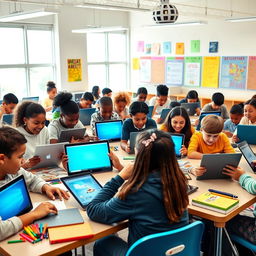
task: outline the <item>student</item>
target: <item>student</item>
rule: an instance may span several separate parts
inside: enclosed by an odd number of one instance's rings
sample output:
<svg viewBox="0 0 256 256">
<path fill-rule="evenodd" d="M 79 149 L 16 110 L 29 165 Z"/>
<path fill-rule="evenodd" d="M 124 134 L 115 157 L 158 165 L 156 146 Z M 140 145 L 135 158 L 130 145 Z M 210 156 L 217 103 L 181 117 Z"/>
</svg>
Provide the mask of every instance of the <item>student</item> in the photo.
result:
<svg viewBox="0 0 256 256">
<path fill-rule="evenodd" d="M 130 118 L 125 120 L 124 124 L 123 122 L 122 133 L 121 144 L 121 148 L 128 153 L 130 153 L 130 148 L 128 142 L 130 138 L 130 133 L 133 132 L 143 131 L 143 130 L 152 128 L 156 128 L 157 126 L 155 121 L 149 118 L 147 118 L 147 115 L 149 111 L 148 105 L 144 102 L 143 102 L 136 101 L 131 104 L 129 108 Z"/>
<path fill-rule="evenodd" d="M 14 125 L 19 132 L 24 135 L 27 141 L 26 147 L 26 151 L 24 157 L 27 161 L 21 166 L 26 169 L 27 169 L 32 167 L 40 162 L 40 157 L 34 156 L 35 148 L 38 145 L 49 144 L 49 136 L 47 128 L 45 126 L 46 116 L 46 112 L 44 108 L 40 104 L 33 102 L 28 101 L 24 101 L 19 105 L 17 107 L 14 114 Z"/>
<path fill-rule="evenodd" d="M 160 127 L 159 129 L 164 131 L 167 132 L 173 133 L 184 134 L 185 136 L 185 140 L 181 150 L 182 155 L 187 155 L 187 149 L 189 145 L 189 142 L 191 137 L 195 131 L 194 127 L 191 126 L 190 119 L 187 112 L 184 108 L 177 106 L 172 109 L 169 113 L 165 121 Z"/>
<path fill-rule="evenodd" d="M 23 174 L 28 187 L 30 191 L 38 193 L 43 193 L 52 200 L 55 200 L 56 196 L 58 196 L 60 200 L 69 198 L 69 195 L 64 191 L 58 188 L 48 185 L 45 181 L 31 173 L 24 170 L 21 167 L 23 160 L 23 155 L 26 150 L 26 144 L 27 140 L 23 135 L 16 130 L 10 127 L 4 127 L 0 129 L 0 187 L 15 178 Z M 3 240 L 19 231 L 24 227 L 32 223 L 36 220 L 42 218 L 50 213 L 57 214 L 57 210 L 55 206 L 48 202 L 44 202 L 30 212 L 22 215 L 18 217 L 14 216 L 6 220 L 2 220 L 0 215 L 0 240 Z"/>
<path fill-rule="evenodd" d="M 246 100 L 244 107 L 244 115 L 240 121 L 239 125 L 240 124 L 245 125 L 256 125 L 256 99 L 251 99 L 247 101 Z M 239 142 L 239 138 L 237 136 L 237 131 L 236 129 L 232 138 L 233 141 L 235 142 Z"/>
<path fill-rule="evenodd" d="M 151 99 L 149 103 L 150 106 L 154 106 L 153 112 L 152 115 L 153 117 L 155 114 L 160 115 L 163 108 L 164 109 L 169 108 L 170 102 L 171 102 L 168 98 L 168 92 L 169 88 L 165 85 L 161 85 L 163 84 L 157 86 L 157 96 L 152 98 Z"/>
<path fill-rule="evenodd" d="M 203 106 L 202 112 L 213 111 L 219 111 L 221 112 L 221 116 L 224 120 L 229 119 L 229 115 L 226 106 L 224 104 L 224 95 L 222 93 L 218 92 L 212 95 L 212 102 L 209 103 Z"/>
<path fill-rule="evenodd" d="M 131 99 L 130 98 L 129 94 L 125 92 L 118 92 L 114 97 L 114 111 L 119 115 L 120 119 L 125 120 L 127 118 L 129 118 L 129 112 L 128 107 L 130 104 Z"/>
<path fill-rule="evenodd" d="M 100 100 L 100 95 L 101 91 L 99 87 L 100 86 L 93 86 L 92 90 L 92 94 L 94 98 L 94 100 L 93 104 L 95 104 L 95 103 L 99 98 Z"/>
<path fill-rule="evenodd" d="M 87 207 L 87 214 L 91 220 L 107 224 L 129 220 L 129 225 L 128 244 L 120 238 L 114 235 L 111 235 L 97 241 L 94 246 L 94 256 L 118 256 L 124 256 L 131 245 L 142 237 L 151 234 L 172 230 L 188 224 L 188 216 L 187 207 L 189 202 L 187 192 L 187 182 L 185 176 L 179 168 L 175 154 L 174 145 L 168 133 L 154 129 L 142 132 L 137 139 L 136 148 L 136 156 L 134 166 L 131 164 L 123 168 L 117 157 L 111 154 L 110 157 L 115 165 L 121 170 L 117 176 L 111 179 L 95 197 Z"/>
<path fill-rule="evenodd" d="M 77 104 L 77 103 L 72 100 L 72 95 L 71 93 L 61 92 L 55 97 L 53 105 L 56 106 L 60 108 L 60 117 L 57 119 L 51 121 L 48 127 L 50 142 L 51 144 L 58 143 L 58 141 L 60 137 L 61 131 L 62 131 L 74 128 L 85 128 L 79 119 L 79 108 Z M 72 138 L 71 142 L 73 143 L 78 141 Z"/>
<path fill-rule="evenodd" d="M 92 93 L 88 92 L 85 92 L 82 96 L 78 104 L 79 108 L 82 109 L 87 108 L 91 108 L 94 100 Z"/>
<path fill-rule="evenodd" d="M 193 90 L 191 90 L 187 93 L 186 97 L 179 101 L 181 103 L 195 103 L 199 102 L 200 105 L 200 100 L 199 100 L 197 91 Z M 200 115 L 200 108 L 197 108 L 196 110 L 196 114 L 199 115 Z"/>
<path fill-rule="evenodd" d="M 136 94 L 136 97 L 132 99 L 133 102 L 137 101 L 141 101 L 146 103 L 147 104 L 148 104 L 147 99 L 148 93 L 146 88 L 144 87 L 139 87 Z"/>
<path fill-rule="evenodd" d="M 235 105 L 234 104 L 230 110 L 230 119 L 229 119 L 224 122 L 224 126 L 223 131 L 228 137 L 232 137 L 235 130 L 236 130 L 237 126 L 241 120 L 243 116 L 243 108 L 238 104 Z"/>
<path fill-rule="evenodd" d="M 99 111 L 92 114 L 91 119 L 91 128 L 94 136 L 95 134 L 95 122 L 103 121 L 116 120 L 120 120 L 120 119 L 117 113 L 113 112 L 113 103 L 111 98 L 109 97 L 101 97 L 99 103 Z"/>
<path fill-rule="evenodd" d="M 188 158 L 197 159 L 201 159 L 204 153 L 205 154 L 228 153 L 235 153 L 234 149 L 233 149 L 229 140 L 226 134 L 222 133 L 223 127 L 223 120 L 220 116 L 214 115 L 208 115 L 202 119 L 201 132 L 196 132 L 192 135 L 188 149 Z M 201 170 L 205 171 L 205 167 L 201 167 L 200 171 Z"/>
<path fill-rule="evenodd" d="M 18 99 L 14 94 L 10 93 L 9 93 L 5 95 L 4 94 L 2 105 L 1 103 L 0 110 L 0 119 L 2 120 L 2 116 L 5 114 L 12 114 L 14 110 L 14 109 L 18 103 Z M 2 123 L 2 121 L 0 122 Z"/>
<path fill-rule="evenodd" d="M 102 91 L 102 95 L 108 97 L 112 97 L 112 90 L 109 88 L 103 88 Z M 99 102 L 100 98 L 95 102 L 95 107 L 97 108 L 99 106 Z"/>
<path fill-rule="evenodd" d="M 44 99 L 42 103 L 43 107 L 45 108 L 46 112 L 51 111 L 53 107 L 53 101 L 57 93 L 57 89 L 55 83 L 51 81 L 49 81 L 46 86 L 47 86 L 47 94 L 48 94 L 47 98 Z"/>
</svg>

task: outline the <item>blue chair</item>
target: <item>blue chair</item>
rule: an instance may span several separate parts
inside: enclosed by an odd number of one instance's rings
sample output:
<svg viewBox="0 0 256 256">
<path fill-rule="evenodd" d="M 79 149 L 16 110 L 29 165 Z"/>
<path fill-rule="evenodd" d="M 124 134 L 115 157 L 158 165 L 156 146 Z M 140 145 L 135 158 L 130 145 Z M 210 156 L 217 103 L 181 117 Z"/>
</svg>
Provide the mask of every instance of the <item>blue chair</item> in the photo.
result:
<svg viewBox="0 0 256 256">
<path fill-rule="evenodd" d="M 230 234 L 230 236 L 231 240 L 241 245 L 255 253 L 256 251 L 256 245 L 251 243 L 252 242 L 250 242 L 239 236 L 232 234 Z"/>
<path fill-rule="evenodd" d="M 144 237 L 135 242 L 129 249 L 125 256 L 140 256 L 144 255 L 149 256 L 165 256 L 169 255 L 186 256 L 200 256 L 200 245 L 203 232 L 204 228 L 204 224 L 200 221 L 196 221 L 183 227 L 169 231 L 150 235 Z"/>
</svg>

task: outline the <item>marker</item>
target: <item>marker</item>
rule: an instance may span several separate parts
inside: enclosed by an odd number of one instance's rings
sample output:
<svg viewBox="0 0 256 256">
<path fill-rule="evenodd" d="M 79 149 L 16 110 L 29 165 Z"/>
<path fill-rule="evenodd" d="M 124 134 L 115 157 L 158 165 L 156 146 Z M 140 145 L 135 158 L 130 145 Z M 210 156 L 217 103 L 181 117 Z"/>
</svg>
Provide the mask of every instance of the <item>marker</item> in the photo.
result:
<svg viewBox="0 0 256 256">
<path fill-rule="evenodd" d="M 43 240 L 39 238 L 35 240 L 34 239 L 33 244 L 39 242 Z"/>
<path fill-rule="evenodd" d="M 37 236 L 33 229 L 31 228 L 33 227 L 27 226 L 27 228 L 34 237 L 36 237 Z M 30 234 L 29 233 L 29 235 L 30 235 Z"/>
<path fill-rule="evenodd" d="M 43 232 L 42 234 L 45 235 L 48 225 L 47 223 L 44 225 Z"/>
<path fill-rule="evenodd" d="M 33 243 L 34 240 L 30 237 L 27 235 L 23 233 L 20 233 L 19 235 L 26 240 L 31 243 Z"/>
<path fill-rule="evenodd" d="M 42 234 L 43 230 L 43 225 L 44 224 L 40 223 L 40 234 Z"/>
<path fill-rule="evenodd" d="M 31 239 L 36 240 L 37 239 L 31 232 L 28 228 L 29 227 L 24 227 L 24 229 L 26 232 L 31 238 Z"/>
<path fill-rule="evenodd" d="M 12 240 L 7 242 L 8 244 L 17 243 L 26 242 L 23 240 Z"/>
<path fill-rule="evenodd" d="M 225 192 L 220 191 L 212 189 L 208 189 L 209 192 L 211 192 L 221 195 L 227 196 L 233 198 L 238 198 L 238 196 Z"/>
<path fill-rule="evenodd" d="M 123 160 L 135 160 L 135 157 L 133 156 L 126 156 L 128 157 L 123 157 Z"/>
</svg>

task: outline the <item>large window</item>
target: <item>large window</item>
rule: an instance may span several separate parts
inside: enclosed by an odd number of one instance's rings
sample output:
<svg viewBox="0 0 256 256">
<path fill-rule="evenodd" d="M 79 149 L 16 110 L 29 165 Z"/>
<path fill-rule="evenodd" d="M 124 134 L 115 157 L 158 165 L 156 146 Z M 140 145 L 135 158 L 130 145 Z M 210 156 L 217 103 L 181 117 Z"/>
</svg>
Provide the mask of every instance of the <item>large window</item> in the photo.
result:
<svg viewBox="0 0 256 256">
<path fill-rule="evenodd" d="M 2 98 L 4 94 L 11 92 L 15 94 L 19 98 L 27 96 L 40 96 L 45 94 L 47 81 L 51 80 L 55 80 L 55 70 L 53 32 L 52 26 L 38 25 L 0 25 L 0 98 Z"/>
<path fill-rule="evenodd" d="M 87 51 L 88 73 L 88 79 L 89 87 L 93 87 L 94 85 L 98 85 L 101 89 L 105 87 L 109 87 L 114 91 L 118 91 L 127 89 L 128 84 L 127 75 L 128 70 L 127 53 L 127 35 L 126 31 L 124 32 L 117 32 L 97 33 L 93 33 L 87 34 Z"/>
</svg>

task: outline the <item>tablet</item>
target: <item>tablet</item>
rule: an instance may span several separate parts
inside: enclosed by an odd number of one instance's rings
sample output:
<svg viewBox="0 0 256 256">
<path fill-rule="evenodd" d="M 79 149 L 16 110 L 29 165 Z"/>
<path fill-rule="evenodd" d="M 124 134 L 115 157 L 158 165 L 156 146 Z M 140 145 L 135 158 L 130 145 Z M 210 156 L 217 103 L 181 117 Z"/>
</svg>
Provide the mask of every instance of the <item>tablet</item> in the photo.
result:
<svg viewBox="0 0 256 256">
<path fill-rule="evenodd" d="M 256 144 L 256 125 L 244 125 L 238 124 L 237 129 L 237 135 L 240 141 L 247 141 L 248 144 Z"/>
<path fill-rule="evenodd" d="M 192 116 L 196 114 L 196 109 L 199 108 L 200 108 L 200 102 L 196 102 L 192 103 L 181 103 L 181 106 L 186 109 L 187 112 L 189 116 Z"/>
<path fill-rule="evenodd" d="M 10 218 L 15 216 L 19 216 L 29 212 L 33 207 L 29 194 L 24 177 L 25 176 L 21 175 L 0 187 L 0 203 L 1 201 L 0 214 L 2 220 L 6 220 Z"/>
<path fill-rule="evenodd" d="M 65 152 L 68 157 L 67 169 L 69 175 L 75 174 L 81 172 L 91 172 L 108 171 L 112 171 L 112 163 L 108 155 L 110 151 L 108 141 L 96 141 L 92 142 L 83 143 L 69 144 L 65 144 Z"/>
<path fill-rule="evenodd" d="M 129 144 L 130 150 L 130 154 L 134 154 L 135 152 L 135 147 L 137 135 L 141 132 L 131 132 L 130 135 Z"/>
<path fill-rule="evenodd" d="M 164 122 L 167 116 L 171 110 L 172 109 L 164 109 L 161 111 L 160 120 L 161 118 L 161 122 Z"/>
<path fill-rule="evenodd" d="M 216 115 L 221 116 L 221 112 L 219 111 L 209 111 L 205 112 L 201 112 L 200 116 L 199 117 L 199 122 L 196 128 L 196 130 L 200 130 L 201 128 L 201 122 L 204 117 L 208 115 Z"/>
<path fill-rule="evenodd" d="M 82 173 L 84 174 L 80 174 L 61 178 L 62 182 L 77 201 L 83 209 L 86 209 L 87 205 L 91 202 L 94 197 L 98 194 L 102 187 L 100 184 L 91 174 L 87 173 Z"/>
<path fill-rule="evenodd" d="M 79 139 L 84 137 L 85 136 L 86 128 L 71 128 L 73 129 L 69 129 L 61 131 L 59 139 L 59 142 L 70 142 L 72 137 L 72 135 L 75 139 Z"/>
<path fill-rule="evenodd" d="M 95 124 L 95 128 L 97 137 L 101 140 L 119 141 L 121 140 L 122 132 L 122 127 L 123 123 L 122 120 L 111 120 L 113 121 L 109 121 L 97 122 Z"/>
<path fill-rule="evenodd" d="M 176 157 L 179 158 L 181 158 L 182 154 L 180 152 L 181 149 L 183 144 L 184 144 L 184 140 L 185 138 L 184 134 L 180 134 L 170 133 L 172 139 L 174 144 Z"/>
<path fill-rule="evenodd" d="M 238 147 L 241 152 L 251 168 L 252 168 L 253 171 L 256 172 L 256 162 L 254 165 L 253 161 L 256 161 L 256 157 L 254 153 L 251 148 L 246 141 L 244 141 L 242 142 L 237 144 Z"/>
<path fill-rule="evenodd" d="M 89 108 L 85 109 L 80 109 L 79 112 L 79 119 L 82 123 L 84 125 L 90 125 L 91 119 L 92 114 L 95 113 L 96 109 L 97 108 Z"/>
<path fill-rule="evenodd" d="M 232 166 L 237 167 L 240 161 L 242 154 L 238 153 L 232 153 L 230 154 L 226 153 L 223 153 L 219 154 L 204 154 L 202 158 L 200 166 L 206 168 L 206 172 L 201 176 L 196 177 L 197 180 L 218 179 L 226 179 L 230 178 L 230 177 L 222 173 L 223 172 L 223 168 L 227 165 L 231 165 Z"/>
<path fill-rule="evenodd" d="M 61 157 L 61 153 L 64 153 L 64 145 L 68 143 L 66 142 L 62 142 L 64 143 L 48 144 L 44 145 L 40 145 L 36 146 L 34 155 L 37 156 L 39 156 L 41 160 L 37 165 L 33 166 L 33 169 L 49 167 L 58 167 L 61 161 L 60 155 Z"/>
<path fill-rule="evenodd" d="M 4 114 L 2 118 L 3 125 L 4 124 L 12 125 L 13 119 L 13 114 Z"/>
</svg>

